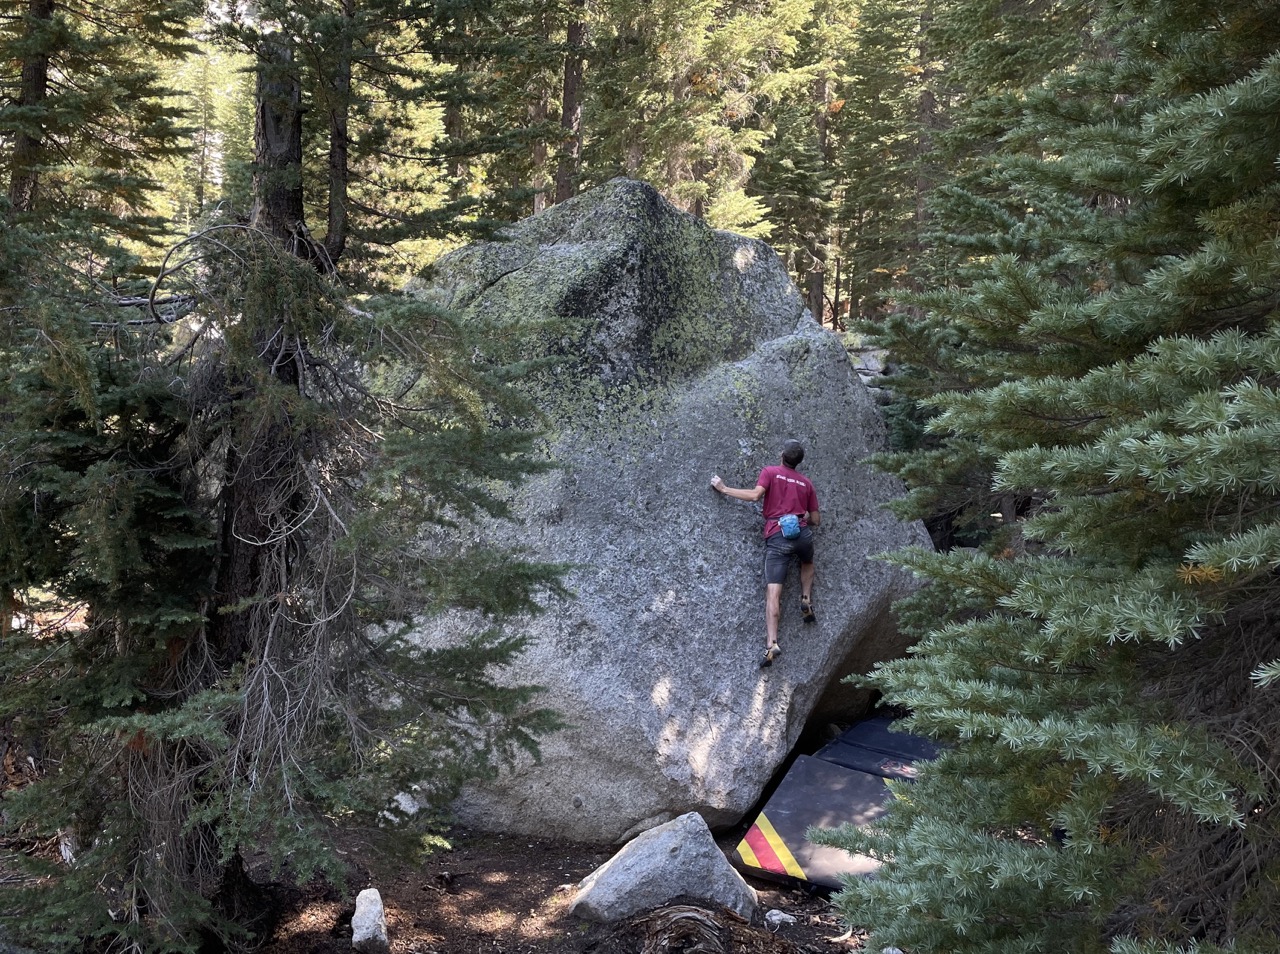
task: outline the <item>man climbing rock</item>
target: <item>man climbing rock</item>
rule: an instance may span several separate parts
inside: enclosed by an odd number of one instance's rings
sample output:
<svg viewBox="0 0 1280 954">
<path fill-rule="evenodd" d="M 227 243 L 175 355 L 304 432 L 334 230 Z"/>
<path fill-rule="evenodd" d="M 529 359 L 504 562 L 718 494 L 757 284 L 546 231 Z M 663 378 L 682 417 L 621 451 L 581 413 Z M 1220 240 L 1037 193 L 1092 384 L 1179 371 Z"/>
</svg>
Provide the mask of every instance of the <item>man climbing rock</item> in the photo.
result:
<svg viewBox="0 0 1280 954">
<path fill-rule="evenodd" d="M 816 491 L 811 482 L 796 470 L 804 456 L 804 449 L 798 440 L 787 440 L 782 447 L 781 465 L 766 466 L 761 472 L 753 489 L 728 487 L 718 475 L 711 477 L 710 486 L 721 493 L 744 501 L 755 502 L 763 499 L 765 549 L 764 570 L 766 589 L 766 647 L 760 666 L 770 666 L 782 651 L 777 640 L 781 609 L 781 594 L 786 575 L 794 558 L 800 563 L 801 609 L 804 622 L 811 623 L 816 620 L 812 600 L 812 585 L 815 571 L 813 538 L 810 528 L 820 524 Z"/>
</svg>

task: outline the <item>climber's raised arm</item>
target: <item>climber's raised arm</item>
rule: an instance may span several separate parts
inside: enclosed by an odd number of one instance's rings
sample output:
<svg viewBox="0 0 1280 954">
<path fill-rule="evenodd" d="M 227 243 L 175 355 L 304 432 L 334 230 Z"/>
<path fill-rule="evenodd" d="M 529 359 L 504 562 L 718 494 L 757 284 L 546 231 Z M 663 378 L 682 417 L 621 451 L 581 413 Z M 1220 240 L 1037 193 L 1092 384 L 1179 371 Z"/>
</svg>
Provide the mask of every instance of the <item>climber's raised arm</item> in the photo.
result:
<svg viewBox="0 0 1280 954">
<path fill-rule="evenodd" d="M 758 501 L 766 494 L 766 487 L 758 485 L 750 489 L 733 488 L 726 485 L 718 475 L 711 478 L 710 484 L 712 488 L 724 494 L 741 500 L 753 502 Z"/>
</svg>

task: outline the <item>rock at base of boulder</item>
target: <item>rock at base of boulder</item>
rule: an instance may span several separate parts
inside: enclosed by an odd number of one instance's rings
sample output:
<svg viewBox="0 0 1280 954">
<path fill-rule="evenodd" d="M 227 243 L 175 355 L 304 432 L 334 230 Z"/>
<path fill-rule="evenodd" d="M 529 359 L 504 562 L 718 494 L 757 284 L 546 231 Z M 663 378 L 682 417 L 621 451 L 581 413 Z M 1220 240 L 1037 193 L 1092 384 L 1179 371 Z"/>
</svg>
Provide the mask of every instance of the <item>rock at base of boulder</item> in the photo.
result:
<svg viewBox="0 0 1280 954">
<path fill-rule="evenodd" d="M 362 954 L 387 954 L 390 950 L 384 906 L 379 892 L 375 889 L 369 888 L 360 892 L 356 900 L 356 908 L 352 920 L 352 948 Z"/>
<path fill-rule="evenodd" d="M 636 837 L 612 858 L 582 881 L 569 911 L 586 919 L 609 923 L 667 904 L 678 898 L 688 898 L 720 905 L 751 921 L 759 910 L 756 893 L 728 863 L 700 814 L 690 812 Z"/>
</svg>

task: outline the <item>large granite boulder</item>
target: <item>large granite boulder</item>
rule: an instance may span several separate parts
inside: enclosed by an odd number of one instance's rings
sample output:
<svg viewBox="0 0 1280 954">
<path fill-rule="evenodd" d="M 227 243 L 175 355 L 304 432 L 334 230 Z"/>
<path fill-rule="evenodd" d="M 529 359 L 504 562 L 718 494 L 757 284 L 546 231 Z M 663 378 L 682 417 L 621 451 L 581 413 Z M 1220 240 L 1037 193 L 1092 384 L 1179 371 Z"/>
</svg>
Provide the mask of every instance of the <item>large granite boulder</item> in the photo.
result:
<svg viewBox="0 0 1280 954">
<path fill-rule="evenodd" d="M 841 342 L 813 321 L 774 251 L 761 242 L 714 230 L 669 206 L 652 187 L 616 180 L 507 229 L 502 241 L 472 245 L 442 259 L 418 290 L 461 311 L 556 320 L 532 347 L 564 360 L 526 384 L 549 415 L 549 452 L 562 466 L 521 486 L 514 502 L 522 524 L 501 531 L 537 558 L 574 563 L 566 582 L 576 596 L 526 624 L 534 639 L 511 678 L 547 687 L 540 702 L 560 711 L 571 726 L 544 741 L 542 759 L 467 792 L 455 807 L 463 821 L 478 827 L 594 841 L 620 840 L 694 810 L 714 826 L 734 823 L 751 807 L 812 716 L 855 715 L 867 698 L 839 680 L 904 651 L 888 608 L 911 584 L 901 573 L 869 556 L 910 544 L 929 545 L 921 525 L 901 523 L 882 508 L 901 488 L 863 461 L 883 446 L 883 425 Z M 789 436 L 808 448 L 803 466 L 819 492 L 822 520 L 817 539 L 816 625 L 801 625 L 795 571 L 784 592 L 781 659 L 767 670 L 757 667 L 763 647 L 762 523 L 758 507 L 715 494 L 707 482 L 717 472 L 732 486 L 750 487 Z"/>
</svg>

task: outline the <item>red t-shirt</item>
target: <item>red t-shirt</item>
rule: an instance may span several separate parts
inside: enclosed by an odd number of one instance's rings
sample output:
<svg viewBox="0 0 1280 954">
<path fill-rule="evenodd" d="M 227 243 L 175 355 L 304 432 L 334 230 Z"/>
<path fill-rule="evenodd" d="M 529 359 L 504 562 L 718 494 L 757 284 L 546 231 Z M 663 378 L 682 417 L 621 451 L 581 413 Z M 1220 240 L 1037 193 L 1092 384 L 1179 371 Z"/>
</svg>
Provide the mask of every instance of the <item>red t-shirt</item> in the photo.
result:
<svg viewBox="0 0 1280 954">
<path fill-rule="evenodd" d="M 763 500 L 763 512 L 765 519 L 764 536 L 767 538 L 780 530 L 777 518 L 789 513 L 800 516 L 808 512 L 818 512 L 819 508 L 815 489 L 809 480 L 794 469 L 781 465 L 764 467 L 759 476 L 756 485 L 766 488 Z M 802 518 L 801 525 L 806 527 L 808 522 Z"/>
</svg>

